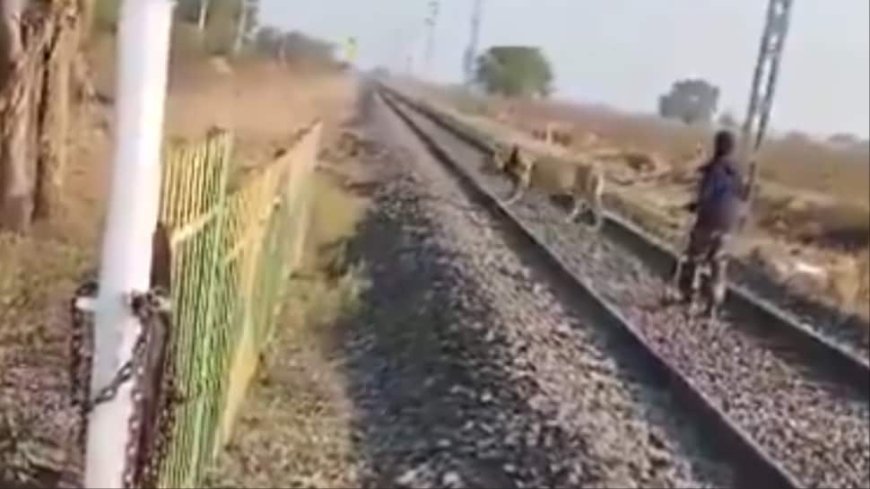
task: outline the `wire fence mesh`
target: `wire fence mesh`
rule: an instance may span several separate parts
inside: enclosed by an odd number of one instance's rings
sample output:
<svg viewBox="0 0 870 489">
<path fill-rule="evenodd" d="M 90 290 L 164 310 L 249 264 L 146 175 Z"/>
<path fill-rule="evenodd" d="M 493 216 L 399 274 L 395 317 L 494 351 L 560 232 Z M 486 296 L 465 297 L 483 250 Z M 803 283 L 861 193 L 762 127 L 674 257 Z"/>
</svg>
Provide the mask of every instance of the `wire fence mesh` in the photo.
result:
<svg viewBox="0 0 870 489">
<path fill-rule="evenodd" d="M 176 410 L 166 454 L 160 468 L 159 483 L 161 487 L 199 487 L 204 470 L 220 446 L 228 440 L 233 421 L 247 385 L 256 370 L 260 352 L 270 336 L 280 310 L 290 272 L 300 263 L 307 227 L 311 184 L 307 184 L 314 168 L 321 127 L 317 122 L 299 132 L 292 147 L 272 162 L 247 173 L 230 191 L 232 139 L 229 133 L 214 133 L 202 144 L 171 149 L 164 165 L 159 219 L 170 235 L 173 315 L 173 358 L 181 400 L 172 407 Z"/>
</svg>

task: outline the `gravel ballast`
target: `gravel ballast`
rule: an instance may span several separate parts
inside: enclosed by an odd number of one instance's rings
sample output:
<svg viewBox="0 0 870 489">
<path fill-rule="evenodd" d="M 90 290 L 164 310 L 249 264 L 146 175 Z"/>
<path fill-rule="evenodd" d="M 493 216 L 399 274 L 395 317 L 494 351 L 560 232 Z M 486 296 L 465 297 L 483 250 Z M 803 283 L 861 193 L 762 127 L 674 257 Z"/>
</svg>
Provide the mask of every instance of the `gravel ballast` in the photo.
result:
<svg viewBox="0 0 870 489">
<path fill-rule="evenodd" d="M 662 304 L 665 284 L 645 268 L 642 261 L 612 243 L 598 239 L 580 224 L 569 226 L 562 223 L 563 214 L 543 196 L 532 192 L 510 209 L 559 255 L 577 275 L 581 276 L 621 311 L 657 347 L 659 352 L 674 364 L 766 450 L 807 486 L 865 487 L 870 485 L 870 438 L 867 400 L 802 368 L 800 361 L 775 344 L 764 341 L 743 328 L 727 315 L 715 326 L 687 320 L 680 308 L 665 308 Z M 506 196 L 510 190 L 506 179 L 481 171 L 481 154 L 424 117 L 414 114 L 414 121 L 428 133 L 434 135 L 453 158 L 472 174 L 474 179 L 497 195 Z"/>
<path fill-rule="evenodd" d="M 691 487 L 732 486 L 734 476 L 729 466 L 713 460 L 695 426 L 663 386 L 653 385 L 630 359 L 620 359 L 610 334 L 584 322 L 582 315 L 563 303 L 504 242 L 497 223 L 470 201 L 441 166 L 430 159 L 404 125 L 379 102 L 373 110 L 370 137 L 402 148 L 391 150 L 370 169 L 377 175 L 371 212 L 348 253 L 366 267 L 371 283 L 359 313 L 347 321 L 346 334 L 348 388 L 358 422 L 357 448 L 363 459 L 359 480 L 368 486 L 459 487 L 538 487 L 542 486 L 627 487 Z"/>
</svg>

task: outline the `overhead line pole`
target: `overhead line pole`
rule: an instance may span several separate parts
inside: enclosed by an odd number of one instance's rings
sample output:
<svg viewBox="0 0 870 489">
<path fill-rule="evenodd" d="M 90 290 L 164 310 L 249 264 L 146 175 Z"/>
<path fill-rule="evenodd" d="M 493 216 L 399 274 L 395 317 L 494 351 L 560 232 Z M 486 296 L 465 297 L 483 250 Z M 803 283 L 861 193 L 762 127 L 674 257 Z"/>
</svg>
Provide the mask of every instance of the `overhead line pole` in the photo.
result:
<svg viewBox="0 0 870 489">
<path fill-rule="evenodd" d="M 428 12 L 424 22 L 427 29 L 427 35 L 425 48 L 424 61 L 426 76 L 431 76 L 432 65 L 435 49 L 435 31 L 437 24 L 440 11 L 440 4 L 439 0 L 430 0 L 428 4 Z"/>
<path fill-rule="evenodd" d="M 483 6 L 483 0 L 474 0 L 471 21 L 471 32 L 468 46 L 464 54 L 463 67 L 466 85 L 470 86 L 474 81 L 475 63 L 479 46 L 480 29 L 482 24 Z"/>
<path fill-rule="evenodd" d="M 757 152 L 763 143 L 769 123 L 778 76 L 780 64 L 784 50 L 785 42 L 788 31 L 793 0 L 769 0 L 765 23 L 760 42 L 757 61 L 753 75 L 747 112 L 742 129 L 741 160 L 749 165 L 748 193 L 747 198 L 751 201 L 754 197 L 758 176 Z"/>
</svg>

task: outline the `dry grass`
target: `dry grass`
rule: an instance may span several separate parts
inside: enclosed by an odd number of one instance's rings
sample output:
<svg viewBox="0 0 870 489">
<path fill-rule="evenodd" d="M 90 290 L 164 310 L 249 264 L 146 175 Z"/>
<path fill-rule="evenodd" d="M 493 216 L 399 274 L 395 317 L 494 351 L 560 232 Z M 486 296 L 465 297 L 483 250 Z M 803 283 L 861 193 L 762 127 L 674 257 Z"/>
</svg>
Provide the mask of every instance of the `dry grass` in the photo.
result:
<svg viewBox="0 0 870 489">
<path fill-rule="evenodd" d="M 72 411 L 66 403 L 68 366 L 65 361 L 68 345 L 66 336 L 69 326 L 66 315 L 66 304 L 56 299 L 66 296 L 91 260 L 88 253 L 75 246 L 52 240 L 0 234 L 0 484 L 16 480 L 25 483 L 33 481 L 35 467 L 64 467 L 68 462 L 63 447 L 73 434 Z"/>
<path fill-rule="evenodd" d="M 334 252 L 352 237 L 365 209 L 366 201 L 349 193 L 334 172 L 317 176 L 312 222 L 303 270 L 292 283 L 285 314 L 275 341 L 270 347 L 258 382 L 252 387 L 229 445 L 206 482 L 210 487 L 353 487 L 357 482 L 351 430 L 352 423 L 350 402 L 345 396 L 345 388 L 333 339 L 337 319 L 357 307 L 357 301 L 366 285 L 362 268 L 348 268 L 345 256 Z"/>
<path fill-rule="evenodd" d="M 352 309 L 364 283 L 360 277 L 362 272 L 355 270 L 335 281 L 319 274 L 293 284 L 280 330 L 266 355 L 257 380 L 252 386 L 234 428 L 234 436 L 207 477 L 206 487 L 353 487 L 355 479 L 352 446 L 349 402 L 344 396 L 343 382 L 336 364 L 341 361 L 332 354 L 331 341 L 334 319 L 345 311 Z"/>
<path fill-rule="evenodd" d="M 178 33 L 174 48 L 178 50 L 172 61 L 169 80 L 165 133 L 170 140 L 200 140 L 211 128 L 218 127 L 232 130 L 235 136 L 237 159 L 248 164 L 269 160 L 295 131 L 317 118 L 322 118 L 329 132 L 340 123 L 339 116 L 350 102 L 353 95 L 349 80 L 332 72 L 281 65 L 258 59 L 242 59 L 229 64 L 224 58 L 204 58 L 192 51 L 191 42 Z M 100 66 L 110 66 L 114 57 L 114 44 L 105 41 L 94 47 L 93 58 L 101 60 Z M 97 75 L 97 90 L 109 99 L 114 97 L 113 78 L 102 69 Z"/>
<path fill-rule="evenodd" d="M 560 127 L 572 128 L 574 142 L 583 141 L 588 134 L 595 134 L 598 146 L 635 150 L 664 157 L 677 169 L 693 161 L 691 157 L 697 143 L 707 146 L 713 140 L 709 129 L 684 125 L 652 117 L 617 112 L 604 107 L 581 105 L 563 102 L 525 101 L 494 98 L 476 99 L 457 91 L 430 87 L 421 87 L 427 94 L 448 103 L 465 113 L 500 119 L 529 134 L 533 128 L 544 128 L 548 122 L 559 122 Z M 824 195 L 836 195 L 838 200 L 870 206 L 870 154 L 864 149 L 841 149 L 795 136 L 768 140 L 760 156 L 762 178 L 774 184 L 796 191 L 801 190 Z"/>
</svg>

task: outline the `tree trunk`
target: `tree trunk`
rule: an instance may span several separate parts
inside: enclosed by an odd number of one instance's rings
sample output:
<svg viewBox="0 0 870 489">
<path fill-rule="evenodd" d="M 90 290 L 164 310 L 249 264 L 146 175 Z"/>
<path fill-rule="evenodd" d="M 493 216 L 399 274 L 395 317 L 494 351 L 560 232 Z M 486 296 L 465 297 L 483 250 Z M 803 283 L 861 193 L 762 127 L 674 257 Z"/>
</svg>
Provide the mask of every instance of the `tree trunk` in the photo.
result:
<svg viewBox="0 0 870 489">
<path fill-rule="evenodd" d="M 89 38 L 94 28 L 94 0 L 78 0 L 76 6 L 78 10 L 79 28 L 82 43 Z"/>
<path fill-rule="evenodd" d="M 78 9 L 75 0 L 55 0 L 47 13 L 46 26 L 51 32 L 50 40 L 46 45 L 42 54 L 42 88 L 36 114 L 38 141 L 38 151 L 36 157 L 36 171 L 34 205 L 34 219 L 47 219 L 59 209 L 63 200 L 63 184 L 68 154 L 67 150 L 70 125 L 70 119 L 72 76 L 80 39 Z"/>
<path fill-rule="evenodd" d="M 204 33 L 205 29 L 208 12 L 209 4 L 209 0 L 200 0 L 200 5 L 198 17 L 198 29 L 200 33 Z"/>
<path fill-rule="evenodd" d="M 234 41 L 232 48 L 232 54 L 237 55 L 241 50 L 244 40 L 248 21 L 249 7 L 247 0 L 240 0 L 239 6 L 240 10 L 238 19 L 237 20 L 236 31 Z"/>
<path fill-rule="evenodd" d="M 78 27 L 75 31 L 77 38 L 78 52 L 74 53 L 75 58 L 73 62 L 72 73 L 72 88 L 76 104 L 81 108 L 85 107 L 87 102 L 93 100 L 97 94 L 87 62 L 86 52 L 95 32 L 95 11 L 94 0 L 78 0 L 77 6 L 78 10 Z"/>
<path fill-rule="evenodd" d="M 0 29 L 2 29 L 3 47 L 0 59 L 4 67 L 0 90 L 0 229 L 26 233 L 30 226 L 32 207 L 32 173 L 28 161 L 28 133 L 30 129 L 32 72 L 25 47 L 23 33 L 23 28 L 24 0 L 1 0 L 0 5 Z"/>
<path fill-rule="evenodd" d="M 80 41 L 80 7 L 87 4 L 88 0 L 0 0 L 0 27 L 3 39 L 0 60 L 3 66 L 0 79 L 0 228 L 25 233 L 34 219 L 49 217 L 60 204 L 67 153 L 72 87 Z"/>
</svg>

